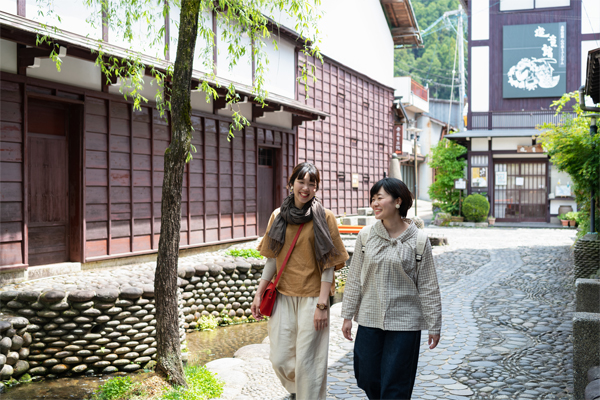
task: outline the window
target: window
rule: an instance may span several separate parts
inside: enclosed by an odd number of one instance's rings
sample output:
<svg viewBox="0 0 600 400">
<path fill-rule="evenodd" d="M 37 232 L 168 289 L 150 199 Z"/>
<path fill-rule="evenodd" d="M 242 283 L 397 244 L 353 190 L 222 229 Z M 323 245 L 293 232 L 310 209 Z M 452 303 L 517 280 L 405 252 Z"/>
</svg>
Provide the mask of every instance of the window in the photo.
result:
<svg viewBox="0 0 600 400">
<path fill-rule="evenodd" d="M 258 161 L 258 165 L 265 166 L 273 167 L 274 165 L 274 150 L 272 149 L 259 148 Z"/>
<path fill-rule="evenodd" d="M 560 7 L 570 7 L 570 0 L 500 0 L 500 11 L 511 11 L 535 9 L 551 8 Z"/>
</svg>

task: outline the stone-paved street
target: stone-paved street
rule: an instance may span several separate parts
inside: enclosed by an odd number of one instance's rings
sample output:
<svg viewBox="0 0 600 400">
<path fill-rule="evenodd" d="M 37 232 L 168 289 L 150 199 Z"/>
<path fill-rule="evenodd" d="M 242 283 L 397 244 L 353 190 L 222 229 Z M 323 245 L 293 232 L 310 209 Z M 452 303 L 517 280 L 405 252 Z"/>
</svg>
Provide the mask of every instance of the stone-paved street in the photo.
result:
<svg viewBox="0 0 600 400">
<path fill-rule="evenodd" d="M 431 352 L 424 343 L 421 349 L 418 374 L 413 399 L 569 399 L 572 388 L 572 361 L 571 322 L 574 300 L 570 255 L 574 232 L 563 230 L 522 229 L 488 229 L 428 228 L 429 233 L 442 234 L 449 238 L 450 246 L 434 248 L 443 303 L 443 326 L 441 344 Z M 353 344 L 343 339 L 340 331 L 342 319 L 338 317 L 332 320 L 328 398 L 337 399 L 365 398 L 364 393 L 356 387 L 352 368 Z"/>
</svg>

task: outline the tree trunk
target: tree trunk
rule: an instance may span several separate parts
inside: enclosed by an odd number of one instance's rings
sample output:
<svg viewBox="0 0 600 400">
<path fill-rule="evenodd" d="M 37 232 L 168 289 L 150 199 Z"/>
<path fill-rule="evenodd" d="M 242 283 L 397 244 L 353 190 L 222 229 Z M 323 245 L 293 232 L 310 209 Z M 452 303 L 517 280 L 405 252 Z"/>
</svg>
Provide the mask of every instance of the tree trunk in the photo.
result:
<svg viewBox="0 0 600 400">
<path fill-rule="evenodd" d="M 182 0 L 181 5 L 179 36 L 173 76 L 173 83 L 171 100 L 172 118 L 171 142 L 165 154 L 164 163 L 164 177 L 162 191 L 161 218 L 161 229 L 155 278 L 155 295 L 157 343 L 157 371 L 164 373 L 172 385 L 187 386 L 183 372 L 181 357 L 178 312 L 178 297 L 177 274 L 179 251 L 181 215 L 181 198 L 183 174 L 190 146 L 192 129 L 190 116 L 191 106 L 190 102 L 193 59 L 197 35 L 200 0 Z"/>
</svg>

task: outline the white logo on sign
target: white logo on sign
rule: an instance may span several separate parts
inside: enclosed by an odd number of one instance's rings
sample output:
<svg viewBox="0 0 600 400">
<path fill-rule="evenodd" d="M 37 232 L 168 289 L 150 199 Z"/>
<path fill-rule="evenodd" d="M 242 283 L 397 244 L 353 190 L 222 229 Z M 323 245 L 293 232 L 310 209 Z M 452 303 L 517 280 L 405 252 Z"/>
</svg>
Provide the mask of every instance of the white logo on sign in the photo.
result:
<svg viewBox="0 0 600 400">
<path fill-rule="evenodd" d="M 546 33 L 543 27 L 538 26 L 534 33 L 534 37 L 542 37 L 547 38 L 549 44 L 544 44 L 541 49 L 543 58 L 536 58 L 534 57 L 521 59 L 518 63 L 510 68 L 507 75 L 509 84 L 514 87 L 530 91 L 537 89 L 538 87 L 545 88 L 552 88 L 558 85 L 561 76 L 553 76 L 554 69 L 551 64 L 557 64 L 553 54 L 553 48 L 557 46 L 557 36 Z"/>
</svg>

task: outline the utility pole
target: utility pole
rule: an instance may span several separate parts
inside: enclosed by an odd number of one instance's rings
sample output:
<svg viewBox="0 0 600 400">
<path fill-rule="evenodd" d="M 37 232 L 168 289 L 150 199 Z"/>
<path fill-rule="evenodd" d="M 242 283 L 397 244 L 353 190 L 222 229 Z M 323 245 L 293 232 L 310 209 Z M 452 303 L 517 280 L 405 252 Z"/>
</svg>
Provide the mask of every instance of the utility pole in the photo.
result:
<svg viewBox="0 0 600 400">
<path fill-rule="evenodd" d="M 464 56 L 464 43 L 463 16 L 462 7 L 463 6 L 459 5 L 458 22 L 458 33 L 457 38 L 458 42 L 459 70 L 460 81 L 459 98 L 459 131 L 463 131 L 464 129 L 463 111 L 464 107 L 465 87 L 465 79 Z"/>
</svg>

